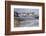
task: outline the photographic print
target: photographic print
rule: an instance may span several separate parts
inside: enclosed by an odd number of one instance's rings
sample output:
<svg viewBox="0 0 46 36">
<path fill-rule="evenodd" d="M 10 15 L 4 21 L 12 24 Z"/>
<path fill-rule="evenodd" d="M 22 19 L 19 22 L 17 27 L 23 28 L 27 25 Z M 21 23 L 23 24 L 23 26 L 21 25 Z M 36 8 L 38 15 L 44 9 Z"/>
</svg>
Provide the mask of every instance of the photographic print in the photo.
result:
<svg viewBox="0 0 46 36">
<path fill-rule="evenodd" d="M 42 10 L 41 12 L 42 8 L 41 6 L 28 6 L 16 5 L 11 5 L 11 31 L 21 31 L 34 30 L 41 30 L 42 28 L 41 29 L 42 25 L 42 15 L 41 17 L 42 14 Z M 32 30 L 32 28 L 33 28 L 33 29 Z M 17 30 L 18 29 L 20 30 Z"/>
<path fill-rule="evenodd" d="M 26 8 L 14 8 L 14 27 L 38 27 L 39 25 L 39 9 Z"/>
<path fill-rule="evenodd" d="M 44 8 L 44 3 L 40 3 L 32 2 L 25 2 L 13 1 L 5 1 L 5 11 L 6 9 L 5 14 L 5 34 L 8 35 L 12 35 L 25 34 L 29 34 L 40 33 L 44 33 L 45 31 L 45 20 L 44 22 L 45 18 L 45 16 L 44 18 L 45 14 L 44 11 L 45 13 L 45 8 L 44 10 L 45 6 Z"/>
</svg>

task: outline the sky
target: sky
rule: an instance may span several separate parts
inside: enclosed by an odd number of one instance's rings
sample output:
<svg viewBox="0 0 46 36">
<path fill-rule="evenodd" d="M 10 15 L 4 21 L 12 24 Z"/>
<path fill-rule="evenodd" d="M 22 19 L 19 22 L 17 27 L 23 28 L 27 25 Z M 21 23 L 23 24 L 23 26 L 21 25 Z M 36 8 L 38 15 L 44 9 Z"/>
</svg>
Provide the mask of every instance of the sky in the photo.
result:
<svg viewBox="0 0 46 36">
<path fill-rule="evenodd" d="M 25 12 L 26 13 L 35 12 L 35 14 L 38 14 L 39 13 L 39 9 L 35 9 L 27 8 L 14 8 L 14 12 L 15 11 L 19 13 L 21 13 Z"/>
</svg>

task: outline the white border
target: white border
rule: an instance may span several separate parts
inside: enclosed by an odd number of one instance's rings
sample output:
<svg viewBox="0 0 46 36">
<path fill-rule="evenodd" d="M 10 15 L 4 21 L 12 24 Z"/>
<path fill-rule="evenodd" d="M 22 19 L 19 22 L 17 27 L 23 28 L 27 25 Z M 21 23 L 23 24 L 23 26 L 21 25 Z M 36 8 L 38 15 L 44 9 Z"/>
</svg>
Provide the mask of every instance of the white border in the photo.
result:
<svg viewBox="0 0 46 36">
<path fill-rule="evenodd" d="M 42 7 L 40 6 L 28 6 L 16 5 L 11 5 L 11 31 L 22 31 L 33 30 L 42 30 Z M 39 9 L 39 27 L 15 27 L 14 29 L 14 8 L 30 8 L 35 9 Z"/>
</svg>

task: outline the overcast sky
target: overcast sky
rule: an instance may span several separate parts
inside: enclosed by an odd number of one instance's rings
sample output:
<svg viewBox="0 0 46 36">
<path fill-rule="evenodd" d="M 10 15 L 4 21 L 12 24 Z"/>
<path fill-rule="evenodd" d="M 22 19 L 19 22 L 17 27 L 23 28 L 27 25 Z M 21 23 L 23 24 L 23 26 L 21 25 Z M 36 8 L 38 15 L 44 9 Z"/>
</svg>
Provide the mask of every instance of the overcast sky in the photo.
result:
<svg viewBox="0 0 46 36">
<path fill-rule="evenodd" d="M 19 13 L 20 13 L 27 12 L 25 13 L 35 12 L 35 14 L 39 14 L 39 9 L 35 9 L 25 8 L 14 8 L 14 12 L 15 11 Z"/>
</svg>

